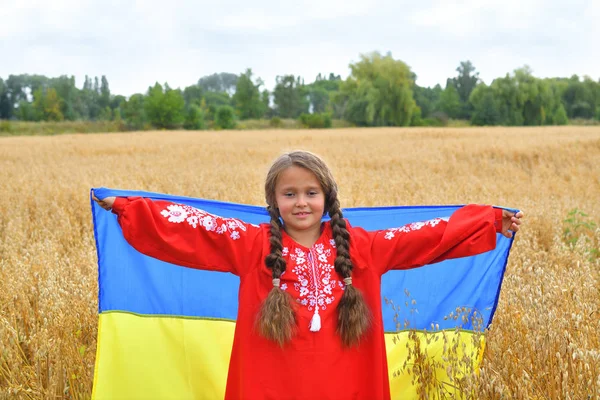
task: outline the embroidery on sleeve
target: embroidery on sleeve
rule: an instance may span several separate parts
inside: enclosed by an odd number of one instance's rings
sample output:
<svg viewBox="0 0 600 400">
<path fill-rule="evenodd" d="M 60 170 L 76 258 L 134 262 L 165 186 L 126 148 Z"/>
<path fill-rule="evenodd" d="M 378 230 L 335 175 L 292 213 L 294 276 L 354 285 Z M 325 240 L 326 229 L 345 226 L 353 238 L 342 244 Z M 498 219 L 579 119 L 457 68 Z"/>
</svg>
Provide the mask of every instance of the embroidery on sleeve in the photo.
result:
<svg viewBox="0 0 600 400">
<path fill-rule="evenodd" d="M 193 207 L 185 205 L 172 204 L 167 206 L 167 209 L 161 211 L 161 215 L 168 219 L 168 222 L 175 223 L 181 223 L 185 221 L 194 228 L 201 226 L 207 231 L 222 234 L 229 232 L 231 239 L 236 240 L 240 238 L 240 231 L 246 231 L 248 227 L 241 221 L 236 219 L 219 217 Z"/>
<path fill-rule="evenodd" d="M 385 239 L 390 240 L 395 237 L 395 233 L 407 233 L 413 231 L 419 230 L 426 226 L 434 227 L 442 221 L 448 221 L 450 217 L 445 217 L 441 218 L 437 218 L 421 222 L 414 222 L 398 228 L 391 228 L 386 231 L 385 235 Z"/>
</svg>

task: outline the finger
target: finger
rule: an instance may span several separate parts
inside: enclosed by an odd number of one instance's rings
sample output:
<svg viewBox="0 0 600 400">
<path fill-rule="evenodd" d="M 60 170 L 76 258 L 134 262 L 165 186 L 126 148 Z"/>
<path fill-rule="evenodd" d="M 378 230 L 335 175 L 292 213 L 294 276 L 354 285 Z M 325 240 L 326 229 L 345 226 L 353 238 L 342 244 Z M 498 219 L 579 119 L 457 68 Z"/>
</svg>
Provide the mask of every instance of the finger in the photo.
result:
<svg viewBox="0 0 600 400">
<path fill-rule="evenodd" d="M 505 237 L 510 239 L 511 237 L 512 239 L 512 232 L 508 231 L 507 231 L 503 233 L 502 233 Z"/>
<path fill-rule="evenodd" d="M 519 225 L 521 224 L 521 220 L 519 218 L 513 217 L 512 216 L 511 221 L 515 224 Z"/>
<path fill-rule="evenodd" d="M 519 226 L 513 223 L 511 226 L 511 231 L 516 232 L 519 230 Z"/>
</svg>

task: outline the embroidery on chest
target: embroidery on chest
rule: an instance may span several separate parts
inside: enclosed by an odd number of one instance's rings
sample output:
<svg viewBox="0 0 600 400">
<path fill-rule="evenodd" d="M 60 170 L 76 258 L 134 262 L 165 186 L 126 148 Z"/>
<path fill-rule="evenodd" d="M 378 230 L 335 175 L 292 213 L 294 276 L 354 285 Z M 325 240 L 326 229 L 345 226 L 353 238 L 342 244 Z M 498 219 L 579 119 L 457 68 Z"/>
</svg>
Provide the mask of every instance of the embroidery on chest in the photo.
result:
<svg viewBox="0 0 600 400">
<path fill-rule="evenodd" d="M 310 311 L 326 310 L 328 305 L 332 304 L 335 299 L 335 295 L 334 290 L 337 286 L 343 290 L 344 286 L 342 282 L 335 278 L 336 276 L 333 261 L 334 254 L 332 248 L 327 248 L 322 244 L 317 244 L 307 252 L 297 247 L 291 254 L 286 246 L 282 252 L 284 257 L 289 255 L 288 267 L 297 277 L 297 281 L 293 283 L 293 290 L 298 293 L 296 301 Z M 288 284 L 282 284 L 281 290 L 288 290 Z"/>
</svg>

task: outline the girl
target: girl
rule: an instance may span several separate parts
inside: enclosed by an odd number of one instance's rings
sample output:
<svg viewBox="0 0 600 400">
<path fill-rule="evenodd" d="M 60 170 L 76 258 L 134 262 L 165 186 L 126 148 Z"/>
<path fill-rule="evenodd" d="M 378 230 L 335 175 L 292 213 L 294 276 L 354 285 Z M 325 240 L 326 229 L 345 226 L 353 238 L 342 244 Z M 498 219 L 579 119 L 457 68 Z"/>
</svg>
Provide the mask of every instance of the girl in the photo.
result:
<svg viewBox="0 0 600 400">
<path fill-rule="evenodd" d="M 380 276 L 390 269 L 409 269 L 451 258 L 478 254 L 495 248 L 497 231 L 508 237 L 518 230 L 523 214 L 479 205 L 468 205 L 456 211 L 448 220 L 436 219 L 399 228 L 370 232 L 352 226 L 343 218 L 338 198 L 338 189 L 329 169 L 319 157 L 303 150 L 281 155 L 274 163 L 266 177 L 265 194 L 271 224 L 251 225 L 235 219 L 218 217 L 188 206 L 141 198 L 93 198 L 104 208 L 116 214 L 126 240 L 140 252 L 167 262 L 188 267 L 234 273 L 240 277 L 239 305 L 225 397 L 229 399 L 390 399 L 381 305 Z M 321 222 L 327 213 L 331 221 Z"/>
</svg>

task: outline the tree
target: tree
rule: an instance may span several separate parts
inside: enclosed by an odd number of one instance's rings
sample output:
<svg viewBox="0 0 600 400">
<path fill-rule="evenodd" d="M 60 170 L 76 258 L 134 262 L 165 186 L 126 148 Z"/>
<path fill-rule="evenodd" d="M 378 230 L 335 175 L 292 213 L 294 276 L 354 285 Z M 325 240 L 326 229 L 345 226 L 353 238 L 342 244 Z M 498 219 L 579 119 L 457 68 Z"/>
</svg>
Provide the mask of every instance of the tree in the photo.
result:
<svg viewBox="0 0 600 400">
<path fill-rule="evenodd" d="M 34 99 L 32 106 L 36 115 L 36 120 L 53 121 L 62 121 L 64 117 L 61 111 L 61 101 L 55 89 L 54 88 L 50 88 L 44 91 L 40 86 L 34 93 Z"/>
<path fill-rule="evenodd" d="M 257 84 L 254 84 L 252 80 L 252 69 L 247 69 L 244 73 L 240 75 L 237 81 L 236 90 L 232 99 L 237 113 L 240 119 L 258 119 L 263 116 L 266 110 L 260 96 L 260 87 L 263 82 L 259 79 Z"/>
<path fill-rule="evenodd" d="M 110 91 L 108 82 L 107 78 L 103 75 L 102 74 L 101 80 L 101 84 L 99 93 L 98 104 L 101 109 L 104 109 L 110 106 Z"/>
<path fill-rule="evenodd" d="M 222 129 L 233 129 L 236 125 L 235 113 L 234 109 L 230 106 L 225 105 L 220 107 L 216 110 L 215 119 L 215 127 Z"/>
<path fill-rule="evenodd" d="M 441 94 L 443 90 L 439 84 L 432 88 L 428 87 L 421 87 L 415 84 L 412 89 L 415 101 L 417 106 L 419 107 L 422 118 L 427 118 L 434 112 L 438 110 Z"/>
<path fill-rule="evenodd" d="M 229 95 L 232 95 L 235 91 L 236 86 L 238 77 L 236 74 L 228 73 L 215 73 L 211 75 L 200 78 L 197 85 L 205 91 L 216 92 L 225 92 Z"/>
<path fill-rule="evenodd" d="M 203 96 L 203 90 L 200 86 L 196 85 L 192 85 L 185 88 L 183 92 L 183 96 L 185 101 L 185 105 L 189 108 L 191 105 L 195 105 L 200 106 L 201 101 Z"/>
<path fill-rule="evenodd" d="M 199 130 L 204 129 L 204 115 L 202 111 L 199 106 L 193 104 L 188 107 L 183 127 L 188 130 Z"/>
<path fill-rule="evenodd" d="M 216 114 L 216 110 L 220 107 L 226 105 L 231 106 L 231 99 L 229 95 L 225 92 L 215 92 L 210 91 L 204 92 L 201 104 L 201 108 L 206 108 L 207 111 L 205 115 L 208 119 L 213 119 Z M 204 106 L 202 106 L 202 102 L 204 102 Z"/>
<path fill-rule="evenodd" d="M 137 129 L 135 130 L 143 129 L 147 121 L 147 118 L 144 105 L 144 96 L 141 94 L 134 94 L 129 98 L 123 106 L 123 117 L 125 118 L 127 126 L 131 129 Z"/>
<path fill-rule="evenodd" d="M 564 107 L 561 103 L 557 109 L 553 117 L 553 120 L 554 124 L 559 125 L 567 125 L 569 121 L 568 118 L 566 111 Z"/>
<path fill-rule="evenodd" d="M 66 120 L 70 120 L 72 121 L 81 117 L 76 113 L 75 105 L 78 93 L 78 90 L 75 85 L 75 77 L 73 76 L 69 77 L 64 75 L 50 80 L 50 86 L 55 89 L 61 101 L 61 112 Z"/>
<path fill-rule="evenodd" d="M 469 101 L 470 95 L 477 85 L 479 80 L 479 72 L 475 73 L 475 68 L 469 60 L 460 62 L 460 64 L 456 69 L 458 76 L 453 78 L 452 82 L 458 93 L 460 100 L 460 107 L 461 109 L 456 118 L 462 118 L 469 119 L 471 116 L 472 109 Z"/>
<path fill-rule="evenodd" d="M 344 114 L 350 122 L 360 125 L 365 123 L 372 126 L 406 126 L 410 124 L 413 114 L 417 107 L 413 97 L 412 88 L 414 84 L 413 75 L 408 66 L 402 61 L 393 59 L 389 52 L 385 57 L 376 52 L 368 55 L 362 55 L 359 62 L 350 65 L 351 75 L 342 86 L 340 90 L 346 93 L 348 104 Z"/>
<path fill-rule="evenodd" d="M 303 113 L 307 113 L 308 111 L 309 105 L 303 81 L 301 77 L 296 77 L 293 75 L 276 76 L 276 85 L 273 92 L 274 97 L 275 109 L 277 115 L 283 118 L 297 118 Z"/>
<path fill-rule="evenodd" d="M 173 129 L 182 125 L 185 119 L 184 110 L 185 112 L 185 102 L 180 90 L 174 90 L 169 88 L 167 83 L 164 89 L 158 82 L 153 87 L 149 88 L 145 103 L 145 108 L 146 114 L 150 123 L 157 128 Z"/>
<path fill-rule="evenodd" d="M 458 92 L 450 80 L 447 83 L 445 90 L 441 93 L 437 109 L 444 112 L 449 118 L 458 118 L 460 114 L 461 110 L 461 100 Z"/>
<path fill-rule="evenodd" d="M 473 107 L 473 111 L 471 121 L 473 125 L 486 126 L 497 125 L 501 123 L 501 118 L 496 99 L 494 96 L 494 92 L 492 88 L 485 85 L 486 84 L 481 84 L 472 91 L 470 98 L 470 102 Z"/>
<path fill-rule="evenodd" d="M 329 103 L 329 92 L 325 89 L 321 87 L 313 87 L 309 89 L 308 93 L 310 104 L 312 108 L 312 113 L 321 113 L 325 112 L 327 107 Z"/>
<path fill-rule="evenodd" d="M 10 119 L 13 114 L 13 109 L 14 107 L 11 101 L 10 102 L 8 87 L 4 82 L 2 78 L 0 78 L 0 119 Z"/>
</svg>

